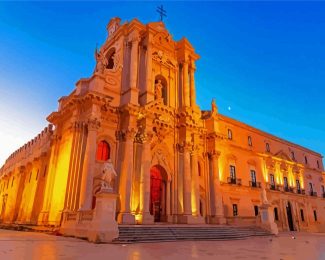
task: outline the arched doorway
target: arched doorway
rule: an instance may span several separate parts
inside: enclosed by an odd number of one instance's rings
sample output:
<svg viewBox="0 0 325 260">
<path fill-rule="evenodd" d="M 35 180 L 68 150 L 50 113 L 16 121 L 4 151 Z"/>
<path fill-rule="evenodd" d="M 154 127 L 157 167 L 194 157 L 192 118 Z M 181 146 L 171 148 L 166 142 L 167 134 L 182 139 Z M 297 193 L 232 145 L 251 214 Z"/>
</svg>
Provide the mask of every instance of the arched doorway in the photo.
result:
<svg viewBox="0 0 325 260">
<path fill-rule="evenodd" d="M 289 230 L 292 231 L 294 231 L 293 219 L 292 212 L 291 204 L 289 201 L 286 206 L 287 217 L 288 221 Z"/>
<path fill-rule="evenodd" d="M 167 174 L 165 170 L 162 166 L 158 165 L 154 165 L 150 170 L 150 203 L 149 207 L 150 211 L 150 214 L 154 216 L 154 221 L 157 222 L 161 222 L 166 221 L 166 190 Z"/>
</svg>

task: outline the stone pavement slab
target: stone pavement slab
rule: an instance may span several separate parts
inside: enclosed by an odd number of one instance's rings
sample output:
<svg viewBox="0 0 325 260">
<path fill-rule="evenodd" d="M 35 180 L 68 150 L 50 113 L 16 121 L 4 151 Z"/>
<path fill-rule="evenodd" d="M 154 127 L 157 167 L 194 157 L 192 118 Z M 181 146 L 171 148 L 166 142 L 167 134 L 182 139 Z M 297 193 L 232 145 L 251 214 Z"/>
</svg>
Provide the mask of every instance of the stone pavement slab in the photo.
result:
<svg viewBox="0 0 325 260">
<path fill-rule="evenodd" d="M 83 240 L 65 237 L 49 235 L 41 233 L 12 231 L 10 230 L 0 230 L 0 260 L 18 260 L 22 259 L 26 260 L 35 259 L 40 260 L 65 259 L 63 260 L 86 259 L 95 260 L 102 259 L 135 260 L 146 259 L 150 260 L 159 259 L 177 260 L 188 259 L 244 259 L 251 260 L 259 259 L 264 260 L 268 259 L 281 260 L 315 260 L 325 260 L 325 234 L 295 233 L 282 233 L 276 237 L 256 237 L 242 240 L 226 241 L 192 241 L 170 242 L 154 243 L 124 244 L 94 244 Z"/>
</svg>

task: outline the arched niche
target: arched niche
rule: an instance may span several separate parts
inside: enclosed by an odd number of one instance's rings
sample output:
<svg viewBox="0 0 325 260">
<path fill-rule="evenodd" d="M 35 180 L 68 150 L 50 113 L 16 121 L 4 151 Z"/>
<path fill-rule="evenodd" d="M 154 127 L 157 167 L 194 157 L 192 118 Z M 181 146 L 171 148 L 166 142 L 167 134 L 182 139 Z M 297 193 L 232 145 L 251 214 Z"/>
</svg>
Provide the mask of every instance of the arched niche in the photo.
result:
<svg viewBox="0 0 325 260">
<path fill-rule="evenodd" d="M 114 62 L 115 56 L 116 51 L 114 47 L 110 49 L 109 49 L 106 54 L 105 57 L 106 55 L 107 62 L 106 69 L 113 69 L 115 65 L 115 60 Z"/>
<path fill-rule="evenodd" d="M 154 87 L 155 98 L 157 100 L 162 99 L 165 106 L 166 104 L 167 106 L 168 98 L 167 99 L 168 95 L 167 81 L 165 77 L 160 74 L 155 76 L 155 89 Z"/>
</svg>

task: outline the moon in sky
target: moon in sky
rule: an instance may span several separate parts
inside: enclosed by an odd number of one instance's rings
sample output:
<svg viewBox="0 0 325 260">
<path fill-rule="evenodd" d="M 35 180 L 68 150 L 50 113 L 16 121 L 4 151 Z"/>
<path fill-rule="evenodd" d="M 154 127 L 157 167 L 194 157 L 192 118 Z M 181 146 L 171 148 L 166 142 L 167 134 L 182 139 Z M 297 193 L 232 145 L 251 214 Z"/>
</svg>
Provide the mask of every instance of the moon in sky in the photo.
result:
<svg viewBox="0 0 325 260">
<path fill-rule="evenodd" d="M 229 106 L 228 105 L 228 110 L 231 111 L 231 107 Z"/>
</svg>

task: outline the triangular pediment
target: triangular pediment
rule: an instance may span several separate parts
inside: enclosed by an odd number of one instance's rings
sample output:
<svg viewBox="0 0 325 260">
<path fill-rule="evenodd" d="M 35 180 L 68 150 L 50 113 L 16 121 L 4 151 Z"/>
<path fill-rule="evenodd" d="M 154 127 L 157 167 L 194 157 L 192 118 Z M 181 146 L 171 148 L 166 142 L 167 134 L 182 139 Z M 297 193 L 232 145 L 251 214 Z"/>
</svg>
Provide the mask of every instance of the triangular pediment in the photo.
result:
<svg viewBox="0 0 325 260">
<path fill-rule="evenodd" d="M 292 159 L 282 150 L 278 151 L 278 152 L 274 154 L 274 156 L 288 161 L 292 161 Z"/>
</svg>

